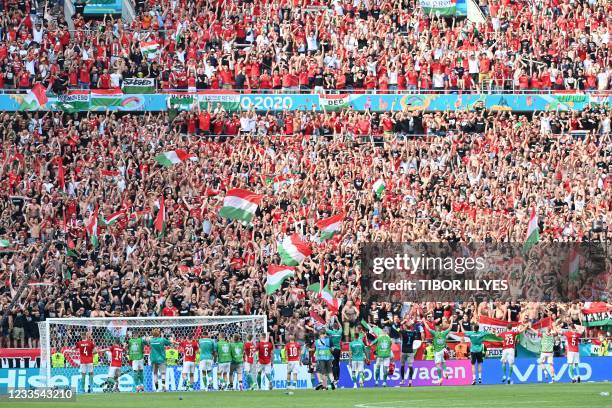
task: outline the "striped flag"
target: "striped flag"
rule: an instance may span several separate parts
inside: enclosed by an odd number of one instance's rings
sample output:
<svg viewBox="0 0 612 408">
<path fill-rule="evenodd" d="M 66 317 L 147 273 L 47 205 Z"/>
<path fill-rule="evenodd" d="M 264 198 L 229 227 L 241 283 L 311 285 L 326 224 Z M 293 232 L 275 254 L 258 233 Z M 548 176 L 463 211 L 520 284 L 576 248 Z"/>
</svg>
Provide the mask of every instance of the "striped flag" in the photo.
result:
<svg viewBox="0 0 612 408">
<path fill-rule="evenodd" d="M 315 283 L 307 287 L 307 290 L 318 293 L 317 297 L 323 299 L 323 300 L 331 311 L 336 312 L 339 310 L 340 303 L 338 299 L 334 297 L 333 293 L 327 286 L 321 287 L 320 283 Z"/>
<path fill-rule="evenodd" d="M 86 230 L 90 238 L 90 241 L 93 247 L 96 248 L 99 242 L 98 238 L 99 234 L 98 229 L 98 218 L 99 208 L 97 204 L 90 217 L 89 222 L 86 227 Z"/>
<path fill-rule="evenodd" d="M 157 163 L 167 168 L 172 166 L 183 162 L 187 160 L 198 161 L 198 158 L 194 155 L 189 153 L 184 150 L 180 149 L 169 151 L 157 155 L 154 159 Z"/>
<path fill-rule="evenodd" d="M 342 213 L 337 215 L 324 219 L 317 221 L 317 227 L 321 230 L 320 237 L 321 241 L 331 239 L 335 233 L 339 232 L 342 228 L 342 223 L 345 215 Z"/>
<path fill-rule="evenodd" d="M 280 288 L 285 280 L 290 277 L 293 277 L 295 273 L 295 268 L 288 266 L 283 266 L 269 265 L 268 268 L 266 284 L 266 293 L 270 294 L 274 292 Z"/>
<path fill-rule="evenodd" d="M 150 41 L 148 42 L 144 41 L 140 43 L 140 49 L 142 54 L 147 58 L 154 58 L 159 49 L 159 45 L 160 44 L 155 41 Z"/>
<path fill-rule="evenodd" d="M 377 196 L 378 197 L 380 198 L 382 195 L 384 191 L 386 186 L 384 181 L 381 177 L 380 179 L 376 180 L 373 185 L 373 190 Z"/>
<path fill-rule="evenodd" d="M 27 105 L 29 109 L 37 110 L 43 107 L 48 101 L 46 94 L 46 88 L 42 84 L 38 83 L 31 88 L 33 89 L 28 90 L 27 94 L 24 98 L 24 101 Z"/>
<path fill-rule="evenodd" d="M 248 223 L 251 221 L 260 203 L 263 196 L 244 189 L 232 189 L 227 192 L 223 202 L 223 206 L 219 212 L 219 216 L 233 220 L 240 220 Z"/>
<path fill-rule="evenodd" d="M 539 234 L 538 217 L 536 213 L 535 208 L 532 208 L 529 220 L 527 233 L 526 240 L 523 246 L 523 253 L 527 253 L 539 240 Z"/>
<path fill-rule="evenodd" d="M 126 215 L 126 211 L 125 210 L 121 210 L 112 214 L 107 218 L 103 216 L 101 221 L 102 225 L 107 226 L 112 225 L 122 217 Z"/>
<path fill-rule="evenodd" d="M 284 265 L 296 266 L 302 263 L 306 257 L 310 256 L 312 252 L 309 244 L 301 240 L 298 234 L 294 233 L 293 235 L 284 237 L 285 238 L 279 247 L 279 254 L 281 258 L 281 263 Z"/>
</svg>

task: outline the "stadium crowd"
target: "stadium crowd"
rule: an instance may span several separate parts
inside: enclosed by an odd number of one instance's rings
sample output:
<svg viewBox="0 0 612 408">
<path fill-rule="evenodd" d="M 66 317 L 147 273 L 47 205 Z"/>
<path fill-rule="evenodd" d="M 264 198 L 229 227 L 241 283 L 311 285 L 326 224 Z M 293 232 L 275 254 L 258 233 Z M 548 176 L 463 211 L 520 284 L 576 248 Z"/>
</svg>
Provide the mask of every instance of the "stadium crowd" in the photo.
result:
<svg viewBox="0 0 612 408">
<path fill-rule="evenodd" d="M 30 278 L 30 284 L 1 329 L 2 346 L 37 345 L 36 322 L 49 317 L 267 314 L 269 329 L 277 342 L 292 333 L 300 340 L 315 333 L 317 322 L 309 317 L 313 311 L 329 322 L 331 312 L 307 285 L 318 282 L 322 259 L 326 284 L 342 302 L 338 317 L 347 335 L 363 318 L 382 327 L 401 316 L 430 314 L 440 320 L 460 311 L 468 317 L 487 315 L 504 319 L 534 319 L 553 314 L 576 319 L 580 306 L 527 303 L 520 306 L 491 302 L 473 305 L 445 304 L 368 304 L 361 301 L 358 279 L 359 244 L 370 241 L 429 241 L 524 242 L 530 209 L 537 208 L 541 240 L 561 242 L 611 238 L 592 234 L 593 221 L 610 222 L 610 110 L 596 107 L 580 113 L 539 112 L 530 117 L 508 112 L 402 112 L 375 114 L 347 111 L 331 113 L 287 112 L 276 114 L 251 112 L 231 113 L 213 105 L 203 111 L 137 114 L 36 112 L 0 114 L 1 156 L 0 183 L 0 303 L 4 311 L 44 243 L 57 239 Z M 313 253 L 279 291 L 267 296 L 264 288 L 267 266 L 280 263 L 277 247 L 284 236 L 296 231 L 313 245 Z M 239 187 L 265 195 L 250 226 L 230 221 L 217 215 L 227 189 Z M 345 212 L 341 233 L 321 243 L 315 221 Z M 181 148 L 198 158 L 164 168 L 154 161 L 156 154 Z M 99 222 L 99 243 L 95 247 L 85 227 L 98 207 L 101 219 L 116 220 L 111 224 Z M 161 238 L 152 226 L 163 195 L 166 209 L 166 231 Z M 382 177 L 387 186 L 380 198 L 372 189 L 373 183 Z M 612 282 L 602 282 L 601 290 L 610 290 Z M 277 176 L 284 176 L 284 183 L 273 183 Z M 368 131 L 358 131 L 366 121 Z"/>
<path fill-rule="evenodd" d="M 604 0 L 550 1 L 488 1 L 485 7 L 485 23 L 475 24 L 463 18 L 451 19 L 425 15 L 416 0 L 367 2 L 363 1 L 311 0 L 265 2 L 228 0 L 214 2 L 192 1 L 136 2 L 137 18 L 129 24 L 118 18 L 106 17 L 102 20 L 86 20 L 79 13 L 72 17 L 75 30 L 71 32 L 63 18 L 43 19 L 31 13 L 29 1 L 1 1 L 3 13 L 0 22 L 0 89 L 29 88 L 38 81 L 59 93 L 71 88 L 118 88 L 123 78 L 134 77 L 156 78 L 159 89 L 353 90 L 358 91 L 431 90 L 442 91 L 531 90 L 539 91 L 560 90 L 606 91 L 610 89 L 612 62 L 610 58 L 610 4 Z"/>
</svg>

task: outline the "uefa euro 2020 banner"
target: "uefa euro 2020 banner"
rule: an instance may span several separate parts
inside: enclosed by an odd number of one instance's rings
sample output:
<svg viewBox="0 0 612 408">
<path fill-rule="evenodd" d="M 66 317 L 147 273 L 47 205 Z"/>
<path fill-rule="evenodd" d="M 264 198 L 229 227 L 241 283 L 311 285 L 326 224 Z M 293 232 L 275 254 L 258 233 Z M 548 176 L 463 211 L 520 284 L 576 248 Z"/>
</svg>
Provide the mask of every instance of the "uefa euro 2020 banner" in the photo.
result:
<svg viewBox="0 0 612 408">
<path fill-rule="evenodd" d="M 35 388 L 44 386 L 39 368 L 25 368 L 23 369 L 0 369 L 0 395 L 6 393 L 8 388 Z M 590 381 L 599 382 L 612 380 L 612 357 L 583 357 L 579 367 L 579 371 L 582 381 Z M 543 381 L 543 373 L 535 359 L 519 359 L 515 362 L 513 377 L 514 383 L 537 383 Z M 468 360 L 448 360 L 447 365 L 447 373 L 450 378 L 443 383 L 447 385 L 469 385 L 472 380 L 472 369 Z M 414 364 L 413 386 L 427 386 L 434 385 L 438 378 L 433 361 L 416 360 Z M 53 369 L 51 386 L 77 388 L 81 377 L 79 368 Z M 502 376 L 500 360 L 488 359 L 484 362 L 483 384 L 498 384 Z M 169 390 L 184 390 L 181 378 L 181 366 L 168 367 L 166 377 Z M 566 358 L 554 358 L 556 382 L 571 382 Z M 273 386 L 278 389 L 286 388 L 286 364 L 275 364 Z M 107 377 L 107 367 L 95 367 L 93 392 L 102 392 L 101 385 Z M 312 388 L 311 376 L 303 365 L 299 370 L 297 388 L 302 389 Z M 341 362 L 340 367 L 341 373 L 339 385 L 344 388 L 352 387 L 349 364 Z M 127 367 L 126 373 L 121 376 L 119 382 L 121 391 L 132 391 L 135 383 Z M 365 387 L 374 387 L 373 374 L 373 363 L 365 367 Z M 397 367 L 387 384 L 392 387 L 399 385 L 401 371 Z M 151 371 L 149 365 L 145 369 L 145 389 L 151 392 Z M 200 374 L 196 372 L 195 379 L 196 390 L 200 385 Z M 216 384 L 216 368 L 213 372 L 213 379 Z"/>
</svg>

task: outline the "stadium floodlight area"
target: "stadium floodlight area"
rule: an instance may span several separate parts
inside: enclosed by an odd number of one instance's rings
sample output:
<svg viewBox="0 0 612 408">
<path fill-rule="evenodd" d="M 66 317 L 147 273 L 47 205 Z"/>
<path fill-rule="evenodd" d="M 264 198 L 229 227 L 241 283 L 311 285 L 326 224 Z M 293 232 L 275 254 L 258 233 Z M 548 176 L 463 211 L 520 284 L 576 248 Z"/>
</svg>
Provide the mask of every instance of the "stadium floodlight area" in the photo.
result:
<svg viewBox="0 0 612 408">
<path fill-rule="evenodd" d="M 161 336 L 179 343 L 183 341 L 197 340 L 206 333 L 215 339 L 222 332 L 229 340 L 239 333 L 241 341 L 246 341 L 249 334 L 255 337 L 267 332 L 267 317 L 263 315 L 239 315 L 233 316 L 155 317 L 69 318 L 51 318 L 39 323 L 40 339 L 40 364 L 41 386 L 56 388 L 78 388 L 80 359 L 76 345 L 82 338 L 84 333 L 88 333 L 97 350 L 109 350 L 118 339 L 124 350 L 121 374 L 124 379 L 120 383 L 126 384 L 130 382 L 133 373 L 131 363 L 128 359 L 127 340 L 135 338 L 150 338 L 154 329 L 159 329 Z M 110 351 L 98 352 L 94 364 L 94 383 L 92 387 L 94 392 L 103 390 L 101 385 L 106 378 L 111 360 Z M 145 352 L 145 361 L 144 380 L 147 385 L 152 383 L 147 352 Z M 61 367 L 53 366 L 52 357 L 57 352 L 64 354 L 65 364 Z M 67 377 L 70 384 L 65 384 Z"/>
</svg>

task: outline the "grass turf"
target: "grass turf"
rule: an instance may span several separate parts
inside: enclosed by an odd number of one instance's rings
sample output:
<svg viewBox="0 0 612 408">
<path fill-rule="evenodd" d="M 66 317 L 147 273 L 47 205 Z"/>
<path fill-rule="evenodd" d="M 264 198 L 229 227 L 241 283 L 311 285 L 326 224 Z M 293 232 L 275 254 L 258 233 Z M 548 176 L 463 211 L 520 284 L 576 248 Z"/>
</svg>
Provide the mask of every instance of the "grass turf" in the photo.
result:
<svg viewBox="0 0 612 408">
<path fill-rule="evenodd" d="M 76 408 L 215 408 L 311 408 L 405 408 L 409 407 L 420 408 L 436 407 L 471 408 L 479 407 L 496 408 L 515 408 L 526 407 L 533 408 L 612 407 L 612 396 L 600 396 L 601 392 L 612 393 L 612 383 L 584 383 L 582 384 L 545 384 L 443 387 L 345 389 L 330 391 L 296 390 L 293 395 L 287 395 L 285 391 L 219 392 L 210 392 L 127 393 L 78 395 L 75 402 L 48 402 L 45 406 Z M 14 407 L 41 407 L 40 403 L 23 401 Z M 15 403 L 4 399 L 0 399 L 4 403 Z"/>
</svg>

